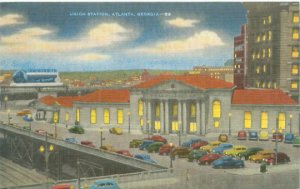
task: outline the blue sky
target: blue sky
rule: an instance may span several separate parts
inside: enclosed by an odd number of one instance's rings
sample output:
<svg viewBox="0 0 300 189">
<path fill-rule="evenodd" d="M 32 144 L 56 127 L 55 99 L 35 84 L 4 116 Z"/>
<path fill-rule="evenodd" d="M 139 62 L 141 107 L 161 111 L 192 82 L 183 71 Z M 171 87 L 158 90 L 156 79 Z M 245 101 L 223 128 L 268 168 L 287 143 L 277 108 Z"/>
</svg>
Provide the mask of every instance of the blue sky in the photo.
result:
<svg viewBox="0 0 300 189">
<path fill-rule="evenodd" d="M 203 65 L 221 65 L 233 56 L 233 37 L 240 34 L 240 25 L 246 23 L 246 12 L 241 3 L 206 3 L 202 2 L 186 3 L 123 3 L 36 3 L 27 3 L 0 3 L 0 69 L 45 68 L 55 68 L 61 71 L 83 71 L 141 69 L 190 69 L 194 66 Z"/>
</svg>

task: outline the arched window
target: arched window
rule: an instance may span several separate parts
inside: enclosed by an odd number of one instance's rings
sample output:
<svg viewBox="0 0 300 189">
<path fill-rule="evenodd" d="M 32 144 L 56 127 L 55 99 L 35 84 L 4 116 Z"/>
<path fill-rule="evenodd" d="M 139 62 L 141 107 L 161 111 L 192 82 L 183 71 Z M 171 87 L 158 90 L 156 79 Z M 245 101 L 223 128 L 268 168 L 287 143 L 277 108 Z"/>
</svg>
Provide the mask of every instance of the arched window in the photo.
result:
<svg viewBox="0 0 300 189">
<path fill-rule="evenodd" d="M 76 122 L 80 122 L 80 109 L 78 107 L 76 110 Z"/>
<path fill-rule="evenodd" d="M 195 103 L 192 103 L 190 106 L 190 117 L 195 117 L 196 115 L 196 108 Z"/>
<path fill-rule="evenodd" d="M 281 129 L 279 130 L 284 129 L 285 129 L 285 121 L 286 117 L 285 119 L 285 113 L 281 112 L 278 114 L 278 129 Z"/>
<path fill-rule="evenodd" d="M 268 127 L 268 113 L 266 112 L 261 112 L 261 129 L 267 129 Z"/>
<path fill-rule="evenodd" d="M 213 115 L 213 118 L 220 118 L 221 114 L 221 104 L 219 100 L 215 100 L 213 103 L 212 111 Z"/>
<path fill-rule="evenodd" d="M 119 125 L 123 124 L 123 109 L 118 109 L 117 112 L 117 122 Z"/>
<path fill-rule="evenodd" d="M 140 99 L 138 102 L 138 114 L 139 116 L 143 116 L 143 101 Z"/>
<path fill-rule="evenodd" d="M 244 111 L 244 128 L 248 129 L 251 128 L 251 116 L 252 118 L 251 112 L 246 111 L 245 113 Z"/>
<path fill-rule="evenodd" d="M 109 109 L 105 108 L 103 111 L 103 119 L 104 117 L 103 121 L 104 119 L 104 124 L 109 124 L 110 122 L 110 113 Z"/>
<path fill-rule="evenodd" d="M 91 109 L 90 112 L 90 123 L 92 124 L 96 124 L 97 121 L 96 116 L 96 109 Z"/>
</svg>

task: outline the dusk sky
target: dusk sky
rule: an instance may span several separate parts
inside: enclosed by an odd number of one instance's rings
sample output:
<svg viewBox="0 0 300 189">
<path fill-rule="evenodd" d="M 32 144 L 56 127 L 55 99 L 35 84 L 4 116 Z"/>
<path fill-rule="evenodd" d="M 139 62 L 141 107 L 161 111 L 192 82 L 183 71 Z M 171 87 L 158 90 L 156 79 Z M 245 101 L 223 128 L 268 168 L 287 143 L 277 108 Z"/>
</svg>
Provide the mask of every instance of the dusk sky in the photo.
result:
<svg viewBox="0 0 300 189">
<path fill-rule="evenodd" d="M 233 37 L 240 34 L 240 26 L 246 22 L 246 11 L 241 3 L 206 3 L 202 2 L 196 3 L 92 3 L 31 3 L 0 3 L 0 69 L 54 68 L 60 71 L 87 71 L 110 70 L 147 69 L 159 69 L 188 70 L 200 65 L 217 66 L 223 65 L 226 60 L 233 58 Z"/>
</svg>

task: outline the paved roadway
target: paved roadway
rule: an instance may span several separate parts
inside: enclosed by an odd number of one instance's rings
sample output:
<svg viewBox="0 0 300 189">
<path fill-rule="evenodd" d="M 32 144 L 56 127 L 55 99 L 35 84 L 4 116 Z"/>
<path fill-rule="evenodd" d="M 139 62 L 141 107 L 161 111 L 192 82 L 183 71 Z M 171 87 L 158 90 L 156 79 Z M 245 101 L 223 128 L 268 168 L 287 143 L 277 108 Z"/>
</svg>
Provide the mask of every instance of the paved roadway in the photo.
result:
<svg viewBox="0 0 300 189">
<path fill-rule="evenodd" d="M 259 172 L 259 164 L 247 162 L 246 160 L 245 165 L 246 167 L 242 169 L 228 169 L 222 170 L 214 169 L 210 166 L 200 166 L 194 162 L 194 163 L 187 162 L 187 159 L 176 159 L 173 163 L 174 171 L 180 180 L 180 183 L 184 183 L 185 181 L 189 181 L 187 185 L 191 188 L 198 188 L 197 183 L 205 178 L 209 180 L 207 185 L 217 182 L 213 178 L 232 178 L 236 175 L 242 180 L 241 178 L 250 178 L 244 181 L 246 182 L 256 183 L 250 179 L 259 176 L 259 178 L 266 177 Z M 300 148 L 296 148 L 289 144 L 278 143 L 278 148 L 280 152 L 285 152 L 290 156 L 291 160 L 290 164 L 268 167 L 268 173 L 264 175 L 271 175 L 267 178 L 272 178 L 278 181 L 284 180 L 288 182 L 288 178 L 296 178 L 289 183 L 299 188 Z M 136 149 L 129 149 L 129 141 L 135 138 L 144 138 L 148 135 L 140 135 L 124 133 L 123 135 L 119 136 L 110 134 L 107 130 L 104 129 L 103 136 L 105 139 L 104 144 L 112 145 L 117 149 L 128 149 L 134 154 L 139 153 L 147 153 Z M 75 137 L 78 141 L 85 140 L 92 140 L 98 148 L 100 145 L 100 134 L 99 129 L 93 128 L 86 129 L 86 134 L 81 135 L 69 133 L 64 125 L 58 124 L 57 128 L 58 138 Z M 234 135 L 229 139 L 229 143 L 245 145 L 249 147 L 254 146 L 259 146 L 268 149 L 275 149 L 275 143 L 270 141 L 238 141 Z M 35 130 L 41 128 L 51 133 L 54 133 L 54 125 L 41 121 L 34 121 L 32 124 L 32 129 Z M 152 153 L 151 158 L 158 162 L 158 164 L 168 167 L 170 164 L 170 158 L 167 156 L 162 156 Z M 12 111 L 11 114 L 13 118 L 11 122 L 20 124 L 21 126 L 29 124 L 23 121 L 21 117 L 15 117 L 16 111 Z M 171 142 L 178 145 L 178 136 L 174 135 L 166 135 L 165 137 Z M 7 123 L 7 112 L 0 112 L 0 119 Z M 210 135 L 203 138 L 209 141 L 217 140 L 217 136 Z M 182 136 L 182 142 L 195 136 Z M 269 179 L 265 178 L 261 181 L 266 181 Z M 292 177 L 287 176 L 292 173 Z M 224 187 L 215 187 L 219 189 Z M 284 176 L 279 177 L 282 173 Z M 221 186 L 217 184 L 214 186 Z M 204 184 L 202 188 L 205 188 Z M 213 188 L 212 186 L 207 188 Z"/>
</svg>

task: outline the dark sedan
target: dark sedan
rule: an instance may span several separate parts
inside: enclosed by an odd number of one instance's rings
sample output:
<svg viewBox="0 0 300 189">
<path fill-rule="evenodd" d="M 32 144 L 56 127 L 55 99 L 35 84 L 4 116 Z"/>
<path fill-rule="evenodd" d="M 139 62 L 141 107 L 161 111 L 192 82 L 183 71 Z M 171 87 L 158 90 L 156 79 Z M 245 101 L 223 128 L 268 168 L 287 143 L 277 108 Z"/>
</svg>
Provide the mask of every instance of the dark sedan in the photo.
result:
<svg viewBox="0 0 300 189">
<path fill-rule="evenodd" d="M 244 161 L 239 159 L 236 159 L 232 157 L 228 156 L 225 156 L 216 160 L 212 163 L 214 169 L 215 168 L 221 168 L 219 169 L 226 168 L 242 168 L 246 165 L 244 165 Z"/>
<path fill-rule="evenodd" d="M 251 155 L 254 155 L 258 152 L 263 150 L 263 148 L 257 147 L 252 147 L 248 148 L 245 152 L 241 152 L 237 154 L 239 155 L 236 155 L 242 159 L 243 158 L 245 158 L 245 160 L 248 160 Z"/>
</svg>

